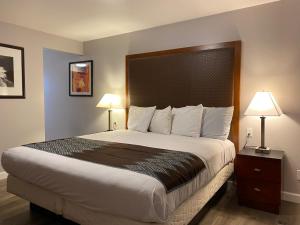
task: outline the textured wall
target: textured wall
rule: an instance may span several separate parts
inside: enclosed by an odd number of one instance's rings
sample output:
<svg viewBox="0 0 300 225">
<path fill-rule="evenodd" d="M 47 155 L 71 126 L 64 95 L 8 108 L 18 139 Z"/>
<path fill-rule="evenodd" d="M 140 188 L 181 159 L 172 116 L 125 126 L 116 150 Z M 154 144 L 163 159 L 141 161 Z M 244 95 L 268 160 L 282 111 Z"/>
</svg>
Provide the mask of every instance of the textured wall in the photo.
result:
<svg viewBox="0 0 300 225">
<path fill-rule="evenodd" d="M 7 148 L 16 146 L 35 141 L 44 140 L 45 136 L 44 115 L 44 97 L 43 74 L 43 48 L 45 47 L 80 54 L 82 53 L 82 43 L 35 31 L 4 23 L 0 23 L 0 43 L 15 45 L 20 46 L 25 48 L 25 70 L 26 92 L 26 99 L 0 99 L 0 124 L 1 128 L 0 133 L 0 153 Z"/>
<path fill-rule="evenodd" d="M 266 142 L 270 147 L 282 149 L 286 152 L 286 156 L 284 168 L 284 190 L 300 194 L 300 183 L 296 181 L 296 168 L 300 168 L 300 152 L 298 146 L 298 141 L 300 134 L 300 104 L 298 98 L 300 94 L 300 29 L 299 25 L 300 17 L 300 2 L 296 0 L 281 0 L 283 1 L 236 11 L 179 23 L 108 38 L 96 40 L 84 43 L 84 52 L 95 60 L 95 72 L 97 76 L 95 80 L 96 96 L 101 96 L 104 92 L 125 93 L 125 54 L 137 53 L 182 47 L 236 40 L 242 40 L 243 44 L 242 55 L 241 100 L 241 112 L 244 111 L 255 92 L 261 90 L 268 90 L 273 92 L 285 114 L 278 118 L 267 118 Z M 254 137 L 249 141 L 250 146 L 259 144 L 259 134 L 260 123 L 259 118 L 245 117 L 241 114 L 240 142 L 242 147 L 245 141 L 246 128 L 251 126 L 254 130 Z M 96 120 L 101 129 L 105 129 L 106 125 L 105 115 L 101 113 Z M 119 121 L 120 125 L 124 125 L 124 114 L 114 115 L 114 119 Z"/>
</svg>

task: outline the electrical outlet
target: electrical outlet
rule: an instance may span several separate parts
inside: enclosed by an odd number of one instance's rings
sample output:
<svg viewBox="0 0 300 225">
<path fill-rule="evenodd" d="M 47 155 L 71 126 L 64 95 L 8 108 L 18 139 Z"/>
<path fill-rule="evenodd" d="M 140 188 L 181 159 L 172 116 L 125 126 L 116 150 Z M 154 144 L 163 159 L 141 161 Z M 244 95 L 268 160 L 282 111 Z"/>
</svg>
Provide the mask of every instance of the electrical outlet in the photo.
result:
<svg viewBox="0 0 300 225">
<path fill-rule="evenodd" d="M 253 129 L 251 128 L 247 128 L 247 137 L 253 137 Z"/>
<path fill-rule="evenodd" d="M 118 129 L 118 125 L 117 122 L 114 122 L 113 125 L 113 130 L 117 130 Z"/>
<path fill-rule="evenodd" d="M 297 172 L 297 180 L 300 181 L 300 169 L 298 169 Z"/>
</svg>

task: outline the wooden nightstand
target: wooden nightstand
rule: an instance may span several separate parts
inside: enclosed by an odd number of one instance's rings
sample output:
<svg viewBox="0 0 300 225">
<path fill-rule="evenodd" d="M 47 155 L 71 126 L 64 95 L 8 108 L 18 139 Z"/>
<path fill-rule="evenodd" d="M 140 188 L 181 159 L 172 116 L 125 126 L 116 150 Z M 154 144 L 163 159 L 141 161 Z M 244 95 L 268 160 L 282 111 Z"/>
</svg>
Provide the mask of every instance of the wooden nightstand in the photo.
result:
<svg viewBox="0 0 300 225">
<path fill-rule="evenodd" d="M 283 162 L 284 152 L 282 151 L 272 150 L 270 154 L 266 154 L 256 153 L 254 149 L 244 149 L 237 154 L 236 165 L 237 191 L 239 202 L 239 204 L 262 210 L 278 214 L 280 209 L 281 197 L 282 168 Z"/>
</svg>

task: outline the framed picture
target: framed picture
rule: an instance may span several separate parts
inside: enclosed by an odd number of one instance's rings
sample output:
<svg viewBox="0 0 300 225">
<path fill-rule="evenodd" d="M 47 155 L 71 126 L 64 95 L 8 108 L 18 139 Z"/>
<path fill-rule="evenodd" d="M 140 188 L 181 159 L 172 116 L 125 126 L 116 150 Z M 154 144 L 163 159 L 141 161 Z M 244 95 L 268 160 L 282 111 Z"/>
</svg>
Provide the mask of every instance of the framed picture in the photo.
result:
<svg viewBox="0 0 300 225">
<path fill-rule="evenodd" d="M 25 81 L 24 60 L 24 48 L 0 43 L 0 98 L 25 98 Z"/>
<path fill-rule="evenodd" d="M 90 60 L 89 61 L 85 61 L 73 62 L 69 63 L 69 96 L 79 96 L 86 97 L 93 96 L 93 62 L 94 61 Z"/>
</svg>

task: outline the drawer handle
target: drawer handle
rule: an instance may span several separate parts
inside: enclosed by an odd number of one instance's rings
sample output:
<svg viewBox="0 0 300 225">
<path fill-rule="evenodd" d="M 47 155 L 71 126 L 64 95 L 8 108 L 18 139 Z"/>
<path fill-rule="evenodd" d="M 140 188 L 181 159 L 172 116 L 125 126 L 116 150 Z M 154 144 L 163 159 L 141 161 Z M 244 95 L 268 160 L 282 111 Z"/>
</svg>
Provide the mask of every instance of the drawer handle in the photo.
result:
<svg viewBox="0 0 300 225">
<path fill-rule="evenodd" d="M 253 172 L 261 172 L 261 169 L 257 168 L 252 169 L 255 171 Z"/>
<path fill-rule="evenodd" d="M 259 192 L 261 192 L 261 189 L 257 188 L 254 188 L 254 191 Z"/>
</svg>

